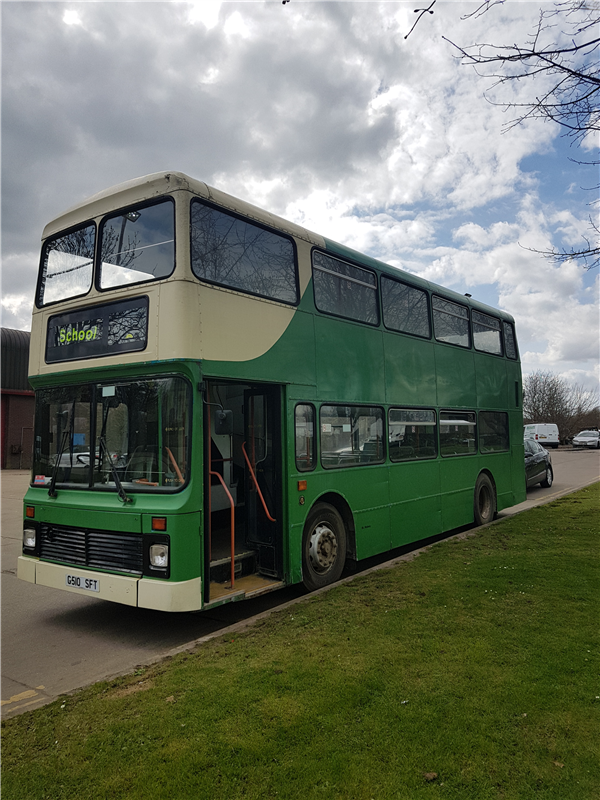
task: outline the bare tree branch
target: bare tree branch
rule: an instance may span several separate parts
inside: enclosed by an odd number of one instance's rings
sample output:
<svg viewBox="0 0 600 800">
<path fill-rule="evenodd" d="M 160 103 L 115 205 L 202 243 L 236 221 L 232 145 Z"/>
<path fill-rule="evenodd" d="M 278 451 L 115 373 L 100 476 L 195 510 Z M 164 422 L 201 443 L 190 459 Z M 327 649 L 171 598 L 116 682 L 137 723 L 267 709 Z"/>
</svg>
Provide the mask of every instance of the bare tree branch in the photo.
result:
<svg viewBox="0 0 600 800">
<path fill-rule="evenodd" d="M 543 93 L 523 102 L 495 100 L 486 95 L 487 101 L 517 113 L 504 127 L 505 132 L 529 120 L 540 119 L 553 122 L 561 127 L 565 136 L 577 147 L 589 141 L 589 136 L 600 134 L 600 64 L 597 56 L 600 51 L 600 3 L 596 0 L 561 0 L 550 7 L 542 6 L 535 28 L 524 45 L 496 45 L 492 43 L 479 43 L 463 47 L 444 37 L 455 49 L 463 64 L 473 66 L 482 77 L 492 79 L 491 91 L 512 83 L 543 81 Z M 590 270 L 600 264 L 600 233 L 598 225 L 590 215 L 588 233 L 583 239 L 585 246 L 564 250 L 537 251 L 559 263 L 575 260 Z M 478 8 L 462 19 L 480 16 L 504 0 L 484 0 Z M 595 158 L 586 165 L 597 167 L 600 161 Z"/>
<path fill-rule="evenodd" d="M 561 442 L 575 435 L 579 431 L 588 427 L 598 427 L 600 423 L 600 412 L 598 392 L 586 390 L 582 385 L 571 383 L 551 372 L 539 370 L 523 377 L 523 411 L 525 423 L 553 423 L 558 425 Z"/>
<path fill-rule="evenodd" d="M 432 9 L 436 2 L 436 0 L 432 0 L 431 4 L 427 8 L 419 9 L 415 9 L 413 13 L 419 13 L 419 16 L 411 28 L 411 30 L 404 36 L 405 41 L 410 35 L 413 31 L 421 19 L 426 13 L 433 14 L 434 12 Z"/>
</svg>

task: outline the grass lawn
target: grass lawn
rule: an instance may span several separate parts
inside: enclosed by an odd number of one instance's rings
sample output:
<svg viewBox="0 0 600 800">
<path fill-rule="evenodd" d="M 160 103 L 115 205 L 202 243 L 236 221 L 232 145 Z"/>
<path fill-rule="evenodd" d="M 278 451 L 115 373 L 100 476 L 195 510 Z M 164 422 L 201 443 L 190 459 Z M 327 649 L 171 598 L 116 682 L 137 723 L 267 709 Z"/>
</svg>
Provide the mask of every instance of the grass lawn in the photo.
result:
<svg viewBox="0 0 600 800">
<path fill-rule="evenodd" d="M 2 724 L 2 800 L 112 799 L 169 800 L 247 798 L 382 800 L 431 798 L 525 800 L 596 800 L 600 795 L 599 738 L 599 485 L 477 531 L 472 537 L 439 543 L 412 561 L 366 575 L 272 615 L 241 634 L 211 641 L 197 650 L 120 679 L 94 686 Z"/>
</svg>

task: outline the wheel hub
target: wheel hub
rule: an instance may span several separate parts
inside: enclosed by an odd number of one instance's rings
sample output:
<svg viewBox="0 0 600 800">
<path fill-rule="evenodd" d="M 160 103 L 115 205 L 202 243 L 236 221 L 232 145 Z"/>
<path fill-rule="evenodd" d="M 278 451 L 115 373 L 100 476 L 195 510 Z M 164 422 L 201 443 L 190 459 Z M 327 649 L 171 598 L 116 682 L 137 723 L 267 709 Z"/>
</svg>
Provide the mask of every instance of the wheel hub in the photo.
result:
<svg viewBox="0 0 600 800">
<path fill-rule="evenodd" d="M 326 524 L 322 524 L 315 527 L 310 539 L 309 554 L 312 565 L 316 572 L 322 573 L 327 571 L 332 567 L 335 562 L 337 554 L 337 540 L 334 532 Z"/>
</svg>

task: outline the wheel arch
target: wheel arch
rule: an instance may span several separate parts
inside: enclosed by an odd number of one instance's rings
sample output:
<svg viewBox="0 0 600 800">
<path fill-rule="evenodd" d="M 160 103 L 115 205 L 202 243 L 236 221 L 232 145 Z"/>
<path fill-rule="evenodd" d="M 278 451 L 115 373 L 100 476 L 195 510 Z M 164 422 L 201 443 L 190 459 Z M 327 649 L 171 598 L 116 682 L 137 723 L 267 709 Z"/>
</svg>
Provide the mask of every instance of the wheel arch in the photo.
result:
<svg viewBox="0 0 600 800">
<path fill-rule="evenodd" d="M 309 511 L 318 503 L 327 503 L 336 509 L 340 515 L 344 524 L 346 531 L 346 558 L 356 560 L 356 539 L 354 518 L 350 506 L 343 496 L 335 492 L 328 492 L 316 498 Z"/>
<path fill-rule="evenodd" d="M 495 493 L 497 498 L 497 487 L 495 479 L 493 474 L 489 468 L 484 468 L 479 471 L 475 483 L 476 485 L 481 475 L 486 475 L 490 480 L 492 484 Z"/>
</svg>

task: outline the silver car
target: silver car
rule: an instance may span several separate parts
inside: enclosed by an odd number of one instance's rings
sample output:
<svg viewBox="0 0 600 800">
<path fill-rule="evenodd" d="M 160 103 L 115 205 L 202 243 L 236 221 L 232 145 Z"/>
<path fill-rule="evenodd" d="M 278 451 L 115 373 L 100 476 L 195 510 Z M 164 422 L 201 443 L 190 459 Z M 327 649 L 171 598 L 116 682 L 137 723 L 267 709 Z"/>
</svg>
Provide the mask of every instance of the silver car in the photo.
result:
<svg viewBox="0 0 600 800">
<path fill-rule="evenodd" d="M 598 430 L 585 430 L 574 436 L 572 443 L 574 447 L 589 447 L 600 448 L 600 434 Z"/>
</svg>

